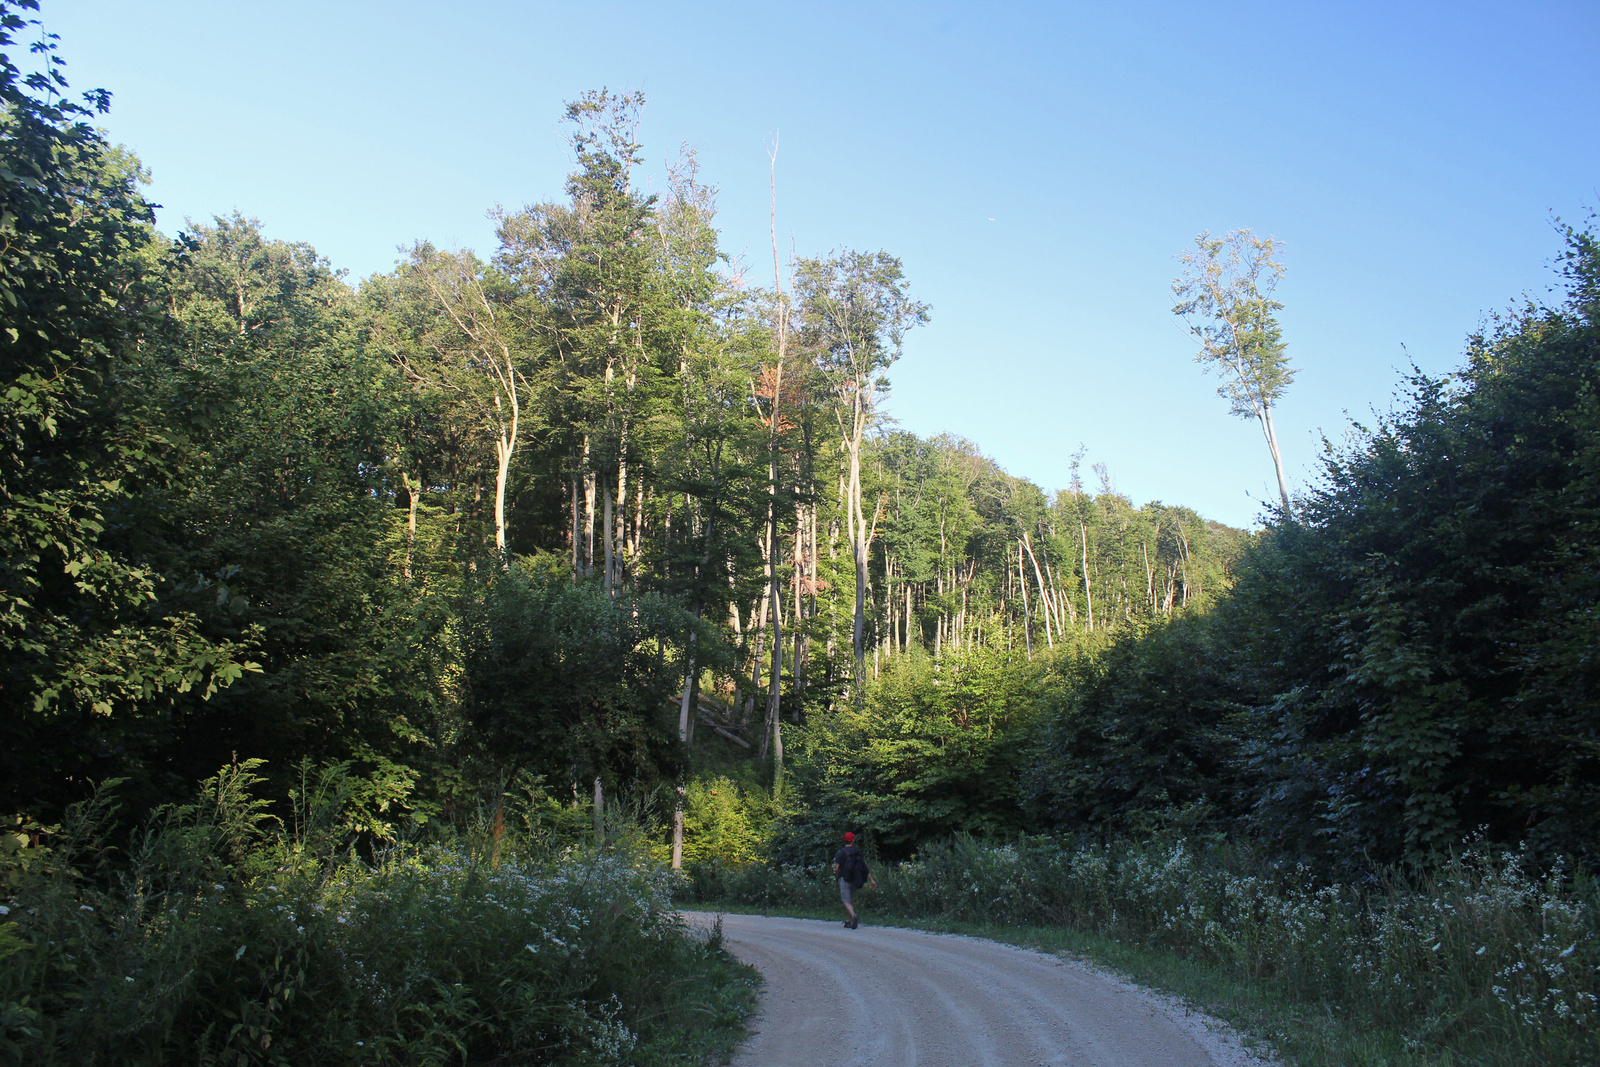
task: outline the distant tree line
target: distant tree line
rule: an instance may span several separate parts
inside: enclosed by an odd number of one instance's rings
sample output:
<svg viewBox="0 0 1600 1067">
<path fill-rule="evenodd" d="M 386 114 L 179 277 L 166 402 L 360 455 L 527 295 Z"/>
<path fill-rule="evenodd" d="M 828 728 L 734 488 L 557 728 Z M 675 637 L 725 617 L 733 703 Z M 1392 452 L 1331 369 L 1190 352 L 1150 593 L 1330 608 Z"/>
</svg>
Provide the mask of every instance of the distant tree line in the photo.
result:
<svg viewBox="0 0 1600 1067">
<path fill-rule="evenodd" d="M 591 92 L 566 108 L 575 166 L 561 198 L 497 214 L 498 246 L 485 256 L 416 243 L 391 271 L 352 283 L 306 244 L 269 239 L 240 213 L 190 224 L 176 240 L 155 231 L 139 161 L 92 126 L 106 94 L 73 104 L 58 64 L 31 78 L 7 59 L 3 74 L 5 368 L 0 676 L 6 694 L 0 808 L 47 818 L 105 777 L 130 778 L 123 794 L 145 807 L 182 795 L 225 762 L 256 757 L 281 776 L 298 760 L 343 761 L 415 790 L 421 808 L 447 818 L 465 781 L 496 790 L 521 774 L 560 794 L 651 789 L 683 780 L 695 744 L 743 745 L 777 776 L 785 726 L 856 703 L 887 662 L 910 652 L 1000 648 L 1022 659 L 1214 598 L 1243 536 L 1177 507 L 1135 508 L 1108 486 L 1048 496 L 960 441 L 883 432 L 884 372 L 928 310 L 910 297 L 900 262 L 882 251 L 774 261 L 772 285 L 758 285 L 718 248 L 715 193 L 685 153 L 658 196 L 639 188 L 638 95 Z"/>
<path fill-rule="evenodd" d="M 1594 869 L 1600 860 L 1592 828 L 1600 822 L 1600 546 L 1600 246 L 1590 229 L 1567 228 L 1562 265 L 1569 296 L 1556 307 L 1521 306 L 1469 340 L 1465 366 L 1440 378 L 1413 372 L 1399 410 L 1324 451 L 1322 477 L 1258 535 L 1243 539 L 1197 610 L 1137 614 L 1108 638 L 1032 664 L 1000 661 L 993 653 L 909 658 L 869 692 L 868 707 L 810 732 L 799 800 L 773 840 L 788 859 L 814 851 L 830 823 L 857 818 L 890 855 L 907 855 L 923 841 L 961 831 L 1003 836 L 1047 830 L 1114 839 L 1165 833 L 1225 835 L 1346 878 L 1392 863 L 1428 864 L 1477 838 Z M 1106 599 L 1129 587 L 1121 578 L 1101 582 Z M 1134 561 L 1142 561 L 1146 535 L 1132 538 Z M 1099 494 L 1094 506 L 1114 509 L 1114 496 Z M 1160 513 L 1143 508 L 1146 530 Z"/>
</svg>

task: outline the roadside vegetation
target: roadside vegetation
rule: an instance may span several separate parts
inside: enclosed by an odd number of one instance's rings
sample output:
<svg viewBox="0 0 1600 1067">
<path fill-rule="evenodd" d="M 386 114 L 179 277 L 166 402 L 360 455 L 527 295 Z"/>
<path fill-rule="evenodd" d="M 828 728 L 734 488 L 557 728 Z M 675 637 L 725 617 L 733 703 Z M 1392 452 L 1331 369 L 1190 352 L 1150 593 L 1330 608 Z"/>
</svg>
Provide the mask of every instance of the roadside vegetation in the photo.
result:
<svg viewBox="0 0 1600 1067">
<path fill-rule="evenodd" d="M 0 1047 L 8 1062 L 47 1064 L 404 1064 L 505 1062 L 626 1065 L 700 1064 L 730 1048 L 755 1000 L 754 972 L 727 959 L 718 941 L 688 932 L 672 903 L 668 872 L 643 841 L 621 829 L 604 848 L 561 842 L 571 824 L 557 804 L 516 804 L 511 829 L 495 835 L 489 824 L 433 842 L 374 838 L 362 786 L 343 766 L 302 771 L 299 785 L 276 819 L 254 762 L 246 762 L 205 781 L 195 802 L 160 810 L 120 849 L 105 838 L 116 826 L 115 782 L 73 807 L 41 846 L 20 848 L 12 836 L 0 863 L 6 914 L 0 920 Z"/>
</svg>

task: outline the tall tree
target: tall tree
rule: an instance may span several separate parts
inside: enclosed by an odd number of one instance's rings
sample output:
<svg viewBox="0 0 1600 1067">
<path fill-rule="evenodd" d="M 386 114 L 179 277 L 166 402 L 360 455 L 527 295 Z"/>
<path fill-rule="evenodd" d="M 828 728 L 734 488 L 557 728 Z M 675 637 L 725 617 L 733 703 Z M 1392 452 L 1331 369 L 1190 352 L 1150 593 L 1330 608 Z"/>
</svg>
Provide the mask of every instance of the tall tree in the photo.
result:
<svg viewBox="0 0 1600 1067">
<path fill-rule="evenodd" d="M 1275 257 L 1284 245 L 1274 237 L 1258 237 L 1247 228 L 1216 238 L 1203 231 L 1195 240 L 1196 250 L 1182 253 L 1183 272 L 1172 286 L 1177 301 L 1172 312 L 1184 319 L 1190 333 L 1201 346 L 1195 360 L 1223 377 L 1217 393 L 1229 401 L 1234 415 L 1259 421 L 1273 461 L 1284 515 L 1291 515 L 1289 495 L 1271 410 L 1294 378 L 1275 315 L 1284 306 L 1272 296 L 1285 269 Z"/>
<path fill-rule="evenodd" d="M 252 667 L 240 646 L 208 640 L 196 615 L 155 603 L 162 576 L 126 544 L 125 510 L 143 485 L 162 476 L 176 445 L 165 413 L 122 401 L 121 391 L 154 315 L 150 268 L 161 252 L 137 159 L 107 143 L 91 123 L 109 107 L 109 94 L 97 89 L 71 101 L 53 37 L 44 35 L 35 49 L 41 69 L 26 75 L 0 52 L 0 618 L 0 697 L 7 707 L 0 733 L 0 808 L 38 811 L 36 800 L 53 807 L 105 767 L 105 756 L 140 736 L 184 692 L 214 693 Z M 38 5 L 0 0 L 0 47 L 8 48 L 30 22 L 18 13 Z"/>
<path fill-rule="evenodd" d="M 770 152 L 771 179 L 770 230 L 774 277 L 773 302 L 773 333 L 774 361 L 772 365 L 769 407 L 767 412 L 768 492 L 764 554 L 771 621 L 771 660 L 764 726 L 758 754 L 765 759 L 770 745 L 774 754 L 776 781 L 782 778 L 783 747 L 780 708 L 783 661 L 782 612 L 778 555 L 782 551 L 778 519 L 780 450 L 787 413 L 783 411 L 785 369 L 790 331 L 790 297 L 783 285 L 776 231 L 776 169 L 777 145 L 775 140 Z"/>
<path fill-rule="evenodd" d="M 656 197 L 635 190 L 631 176 L 642 155 L 636 131 L 644 101 L 642 94 L 600 90 L 566 104 L 577 168 L 567 179 L 568 204 L 533 204 L 516 213 L 496 212 L 501 248 L 495 262 L 526 292 L 536 294 L 548 309 L 548 339 L 556 359 L 561 410 L 558 418 L 569 434 L 574 565 L 583 574 L 603 560 L 605 587 L 613 589 L 637 551 L 643 487 L 637 484 L 640 424 L 661 388 L 663 347 L 655 331 L 671 314 L 653 280 Z M 630 503 L 636 519 L 629 533 Z"/>
<path fill-rule="evenodd" d="M 803 315 L 802 338 L 826 376 L 834 394 L 836 417 L 846 460 L 843 490 L 847 528 L 855 564 L 855 592 L 852 639 L 855 668 L 854 690 L 858 698 L 865 675 L 865 616 L 870 544 L 878 515 L 866 513 L 862 489 L 862 447 L 869 427 L 874 423 L 878 397 L 887 390 L 886 370 L 900 356 L 906 331 L 927 321 L 928 306 L 910 298 L 900 261 L 886 252 L 868 253 L 846 251 L 825 259 L 803 259 L 796 265 L 795 282 Z"/>
<path fill-rule="evenodd" d="M 523 438 L 530 383 L 526 371 L 530 358 L 526 326 L 516 320 L 514 294 L 501 275 L 468 252 L 443 252 L 421 241 L 412 249 L 402 274 L 420 289 L 437 314 L 433 328 L 425 332 L 417 346 L 396 345 L 394 349 L 408 378 L 418 384 L 451 390 L 477 411 L 479 423 L 490 436 L 494 452 L 494 522 L 496 550 L 503 555 L 507 550 L 506 500 L 512 460 Z"/>
</svg>

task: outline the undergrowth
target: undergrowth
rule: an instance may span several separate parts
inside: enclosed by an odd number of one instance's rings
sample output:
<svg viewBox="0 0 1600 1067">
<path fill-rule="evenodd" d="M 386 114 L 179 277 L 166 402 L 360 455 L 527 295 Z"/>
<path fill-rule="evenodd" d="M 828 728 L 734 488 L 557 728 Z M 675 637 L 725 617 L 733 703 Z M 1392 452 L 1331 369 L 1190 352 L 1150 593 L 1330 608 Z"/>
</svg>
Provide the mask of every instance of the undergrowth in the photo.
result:
<svg viewBox="0 0 1600 1067">
<path fill-rule="evenodd" d="M 732 1043 L 755 999 L 753 973 L 728 959 L 718 940 L 693 936 L 673 909 L 668 871 L 628 839 L 602 849 L 521 852 L 504 836 L 410 847 L 393 844 L 362 857 L 350 844 L 340 818 L 350 791 L 340 766 L 310 776 L 295 797 L 288 828 L 268 815 L 252 762 L 208 780 L 197 803 L 160 812 L 125 851 L 107 849 L 101 836 L 114 821 L 113 789 L 75 808 L 57 832 L 7 835 L 0 869 L 4 879 L 0 953 L 0 1050 L 11 1063 L 50 1064 L 580 1064 L 697 1064 Z"/>
<path fill-rule="evenodd" d="M 1555 871 L 1539 877 L 1518 854 L 1474 849 L 1423 877 L 1388 876 L 1363 885 L 1319 884 L 1304 867 L 1272 863 L 1220 842 L 1202 846 L 1183 841 L 1099 845 L 1036 837 L 998 846 L 961 837 L 924 848 L 915 861 L 877 871 L 879 890 L 866 898 L 870 913 L 943 923 L 1077 931 L 1108 946 L 1127 943 L 1205 965 L 1209 972 L 1244 989 L 1259 988 L 1303 1018 L 1334 1017 L 1351 1033 L 1374 1028 L 1394 1034 L 1402 1059 L 1375 1054 L 1358 1062 L 1510 1065 L 1600 1062 L 1600 896 L 1591 882 Z M 836 883 L 826 865 L 809 868 L 706 864 L 692 871 L 680 895 L 686 903 L 801 909 L 831 916 L 838 909 Z"/>
</svg>

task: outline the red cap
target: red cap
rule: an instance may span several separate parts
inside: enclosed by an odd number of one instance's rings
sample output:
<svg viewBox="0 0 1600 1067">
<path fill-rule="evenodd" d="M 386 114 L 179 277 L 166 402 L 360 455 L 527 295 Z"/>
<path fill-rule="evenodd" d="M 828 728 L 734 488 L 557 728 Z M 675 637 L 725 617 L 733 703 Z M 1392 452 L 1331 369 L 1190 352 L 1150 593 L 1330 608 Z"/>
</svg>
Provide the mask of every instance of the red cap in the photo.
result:
<svg viewBox="0 0 1600 1067">
<path fill-rule="evenodd" d="M 844 839 L 847 844 L 853 842 L 855 835 L 851 832 L 846 832 L 844 835 Z"/>
</svg>

